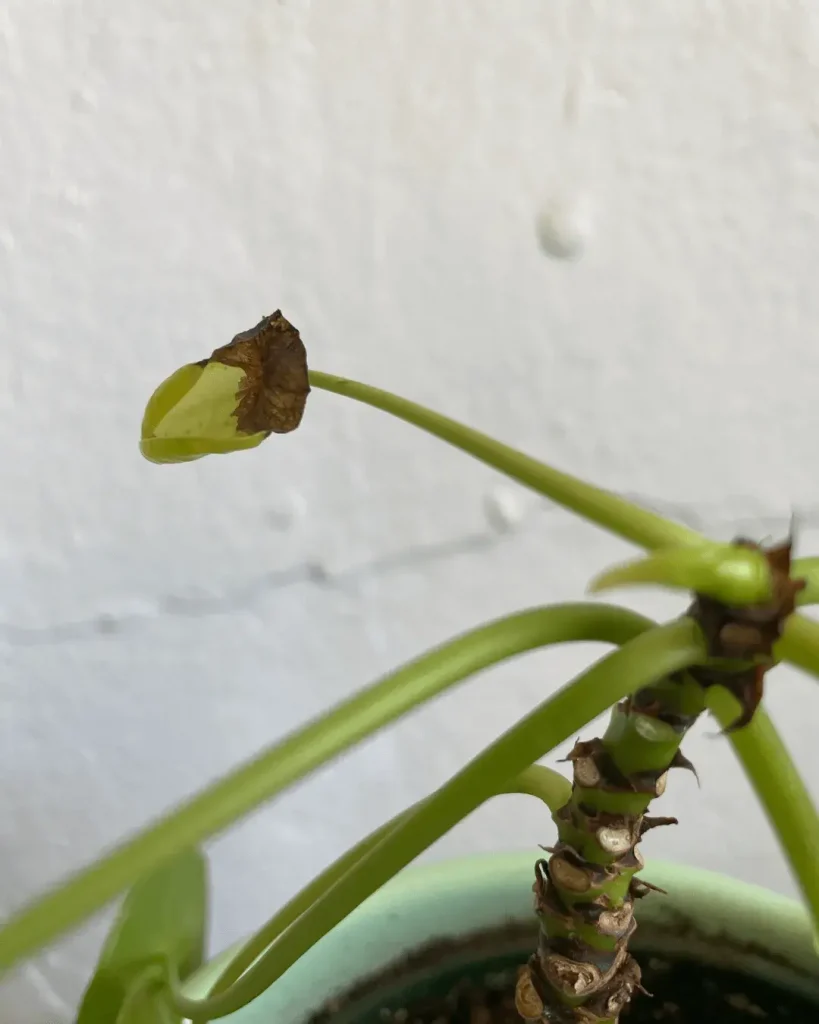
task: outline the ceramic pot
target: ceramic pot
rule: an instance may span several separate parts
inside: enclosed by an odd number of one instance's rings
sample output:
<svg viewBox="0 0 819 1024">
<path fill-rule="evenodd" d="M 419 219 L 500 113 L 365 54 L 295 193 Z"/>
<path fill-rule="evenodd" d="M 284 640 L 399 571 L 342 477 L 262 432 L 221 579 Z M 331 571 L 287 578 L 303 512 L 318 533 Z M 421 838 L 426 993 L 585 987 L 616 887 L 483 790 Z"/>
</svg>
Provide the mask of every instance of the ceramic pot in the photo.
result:
<svg viewBox="0 0 819 1024">
<path fill-rule="evenodd" d="M 273 986 L 250 1005 L 223 1020 L 236 1024 L 304 1024 L 330 1000 L 382 974 L 392 965 L 436 944 L 439 949 L 436 971 L 468 970 L 466 960 L 501 956 L 523 962 L 534 949 L 536 934 L 531 888 L 536 857 L 531 853 L 513 853 L 456 860 L 408 869 L 376 893 L 314 947 Z M 709 966 L 733 970 L 767 981 L 819 1003 L 819 962 L 806 913 L 796 902 L 766 890 L 705 871 L 661 863 L 650 863 L 641 877 L 667 891 L 667 895 L 652 894 L 637 903 L 638 929 L 632 941 L 634 950 L 689 958 Z M 187 988 L 191 995 L 203 995 L 230 952 L 192 978 Z M 344 1019 L 351 1022 L 372 1018 L 372 1009 L 380 995 L 372 989 L 360 997 L 361 1009 L 346 1007 Z M 416 982 L 409 968 L 400 986 L 411 991 Z"/>
</svg>

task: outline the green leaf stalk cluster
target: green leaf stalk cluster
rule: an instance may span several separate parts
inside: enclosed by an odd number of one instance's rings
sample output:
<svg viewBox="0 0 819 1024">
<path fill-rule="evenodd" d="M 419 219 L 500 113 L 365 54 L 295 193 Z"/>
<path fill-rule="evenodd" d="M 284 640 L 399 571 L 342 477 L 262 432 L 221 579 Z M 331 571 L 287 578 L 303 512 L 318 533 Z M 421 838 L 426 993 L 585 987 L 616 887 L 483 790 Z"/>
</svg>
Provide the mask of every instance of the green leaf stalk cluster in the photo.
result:
<svg viewBox="0 0 819 1024">
<path fill-rule="evenodd" d="M 123 893 L 127 894 L 80 1009 L 76 1024 L 200 1024 L 229 1015 L 255 999 L 346 915 L 435 841 L 489 799 L 511 792 L 530 794 L 550 808 L 557 838 L 535 865 L 534 899 L 541 930 L 538 947 L 520 973 L 516 1002 L 524 1019 L 552 1024 L 615 1024 L 640 987 L 639 969 L 628 950 L 639 898 L 659 898 L 641 878 L 640 841 L 649 829 L 674 822 L 647 814 L 673 768 L 692 768 L 680 749 L 685 734 L 705 711 L 718 718 L 772 824 L 815 924 L 819 922 L 819 816 L 781 740 L 761 705 L 767 673 L 783 660 L 819 677 L 819 626 L 794 610 L 818 600 L 819 558 L 791 560 L 791 540 L 769 550 L 744 539 L 723 545 L 410 401 L 355 381 L 309 370 L 300 334 L 278 311 L 202 360 L 182 367 L 161 384 L 147 404 L 140 445 L 144 457 L 163 465 L 259 447 L 272 433 L 285 434 L 299 426 L 310 389 L 330 392 L 382 410 L 439 438 L 594 524 L 646 550 L 643 558 L 601 573 L 590 589 L 653 584 L 689 593 L 688 612 L 662 626 L 618 606 L 594 601 L 527 609 L 473 629 L 410 662 L 266 749 L 9 918 L 0 927 L 0 970 L 7 970 L 46 947 Z M 206 932 L 207 886 L 201 844 L 356 744 L 442 692 L 501 661 L 556 644 L 593 640 L 611 644 L 613 649 L 547 699 L 435 791 L 357 844 L 261 926 L 224 968 L 206 998 L 191 999 L 184 982 L 202 963 Z M 536 763 L 609 708 L 612 717 L 603 737 L 578 740 L 569 756 L 572 780 Z"/>
</svg>

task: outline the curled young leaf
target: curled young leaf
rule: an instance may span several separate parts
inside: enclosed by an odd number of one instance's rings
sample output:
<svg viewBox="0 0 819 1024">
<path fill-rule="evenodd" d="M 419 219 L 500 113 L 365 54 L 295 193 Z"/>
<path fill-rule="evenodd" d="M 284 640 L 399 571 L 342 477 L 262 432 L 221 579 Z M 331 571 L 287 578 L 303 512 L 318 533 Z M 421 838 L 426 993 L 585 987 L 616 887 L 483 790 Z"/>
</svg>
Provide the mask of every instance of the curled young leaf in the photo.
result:
<svg viewBox="0 0 819 1024">
<path fill-rule="evenodd" d="M 115 1021 L 124 1024 L 172 1024 L 168 1015 L 153 979 L 157 968 L 164 964 L 183 980 L 194 972 L 203 962 L 207 916 L 207 872 L 204 857 L 197 850 L 185 850 L 135 884 L 124 901 L 104 944 L 97 966 L 83 997 L 76 1024 L 98 1024 Z"/>
<path fill-rule="evenodd" d="M 619 586 L 654 584 L 703 594 L 732 606 L 762 604 L 772 599 L 773 589 L 771 565 L 764 552 L 759 549 L 737 545 L 708 542 L 697 546 L 665 548 L 658 549 L 647 556 L 609 569 L 592 581 L 589 588 L 592 593 Z"/>
<path fill-rule="evenodd" d="M 236 335 L 230 343 L 215 350 L 209 359 L 183 366 L 163 382 L 149 400 L 142 422 L 140 449 L 145 458 L 158 463 L 191 461 L 208 454 L 221 454 L 256 447 L 272 433 L 288 433 L 300 425 L 309 389 L 306 352 L 297 329 L 277 311 L 251 329 Z"/>
<path fill-rule="evenodd" d="M 160 985 L 152 978 L 153 968 L 149 966 L 140 974 L 133 978 L 115 1020 L 115 1024 L 183 1024 L 181 1015 L 175 1012 L 165 999 Z M 108 1016 L 100 1016 L 97 1020 L 108 1020 Z"/>
</svg>

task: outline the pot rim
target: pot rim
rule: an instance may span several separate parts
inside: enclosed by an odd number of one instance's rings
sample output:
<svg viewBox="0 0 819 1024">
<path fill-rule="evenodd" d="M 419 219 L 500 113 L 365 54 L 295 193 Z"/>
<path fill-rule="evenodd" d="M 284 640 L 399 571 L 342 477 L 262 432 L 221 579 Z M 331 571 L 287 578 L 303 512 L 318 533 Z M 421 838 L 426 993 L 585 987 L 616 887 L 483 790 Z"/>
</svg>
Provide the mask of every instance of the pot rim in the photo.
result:
<svg viewBox="0 0 819 1024">
<path fill-rule="evenodd" d="M 529 851 L 499 854 L 485 854 L 409 867 L 381 888 L 320 941 L 251 1005 L 223 1020 L 243 1024 L 300 1024 L 328 1001 L 363 979 L 379 973 L 408 952 L 433 942 L 533 919 L 531 887 L 536 857 Z M 706 870 L 656 861 L 648 863 L 641 877 L 666 891 L 666 895 L 654 893 L 637 902 L 634 946 L 670 953 L 685 953 L 712 965 L 744 970 L 819 1001 L 819 963 L 808 914 L 796 901 L 771 891 Z M 201 996 L 238 947 L 232 948 L 201 969 L 185 986 L 190 995 Z"/>
</svg>

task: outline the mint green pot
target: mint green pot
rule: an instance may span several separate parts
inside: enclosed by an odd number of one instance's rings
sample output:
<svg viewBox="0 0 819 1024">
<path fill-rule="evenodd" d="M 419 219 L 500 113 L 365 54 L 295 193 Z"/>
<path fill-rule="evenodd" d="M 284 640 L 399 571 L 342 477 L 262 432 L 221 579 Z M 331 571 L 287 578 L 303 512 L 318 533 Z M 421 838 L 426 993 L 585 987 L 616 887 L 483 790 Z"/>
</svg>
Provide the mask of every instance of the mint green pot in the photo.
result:
<svg viewBox="0 0 819 1024">
<path fill-rule="evenodd" d="M 320 942 L 253 1004 L 223 1020 L 235 1024 L 302 1024 L 328 1000 L 434 940 L 462 937 L 509 923 L 531 921 L 534 854 L 526 852 L 470 858 L 408 869 L 369 899 Z M 638 903 L 638 930 L 633 940 L 635 947 L 667 954 L 681 953 L 708 965 L 739 970 L 808 996 L 819 1004 L 819 962 L 807 916 L 798 903 L 773 893 L 710 872 L 653 862 L 641 877 L 666 890 L 668 895 L 652 894 Z M 187 986 L 190 995 L 202 996 L 231 952 L 201 971 Z"/>
</svg>

